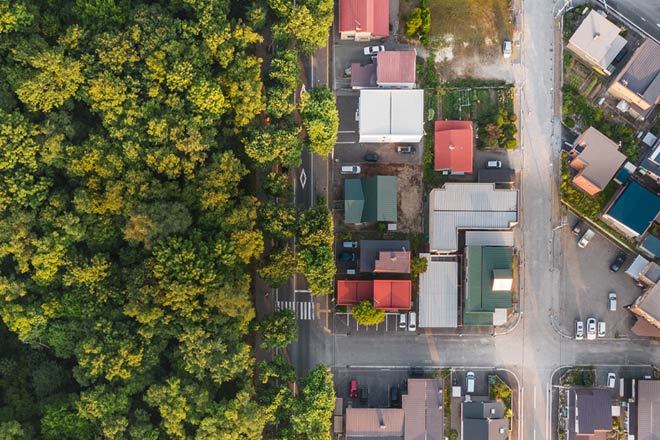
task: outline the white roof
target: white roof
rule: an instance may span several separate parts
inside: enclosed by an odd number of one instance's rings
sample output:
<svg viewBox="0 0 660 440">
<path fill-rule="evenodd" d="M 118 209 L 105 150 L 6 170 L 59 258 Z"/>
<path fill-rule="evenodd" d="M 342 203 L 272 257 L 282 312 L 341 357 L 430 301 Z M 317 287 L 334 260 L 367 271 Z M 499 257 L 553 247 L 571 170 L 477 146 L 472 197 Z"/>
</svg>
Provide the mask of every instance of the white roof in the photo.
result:
<svg viewBox="0 0 660 440">
<path fill-rule="evenodd" d="M 466 231 L 465 236 L 465 246 L 491 246 L 514 247 L 514 235 L 513 231 Z"/>
<path fill-rule="evenodd" d="M 430 196 L 430 247 L 433 252 L 452 252 L 457 250 L 457 235 L 459 229 L 510 229 L 518 222 L 518 190 L 503 189 L 495 189 L 495 183 L 446 183 L 443 188 L 432 190 Z"/>
<path fill-rule="evenodd" d="M 627 270 L 624 272 L 635 280 L 638 280 L 641 273 L 645 269 L 649 262 L 650 261 L 640 255 L 638 255 Z"/>
<path fill-rule="evenodd" d="M 359 106 L 359 131 L 360 137 L 359 142 L 374 143 L 407 142 L 419 142 L 423 135 L 423 90 L 419 89 L 400 90 L 372 89 L 364 89 L 360 91 Z"/>
<path fill-rule="evenodd" d="M 503 308 L 496 308 L 493 313 L 493 326 L 500 326 L 505 324 L 507 320 L 507 309 Z"/>
<path fill-rule="evenodd" d="M 428 254 L 419 254 L 428 260 L 427 271 L 419 275 L 419 327 L 442 328 L 456 328 L 458 312 L 458 263 L 454 261 L 439 261 L 439 257 L 432 257 Z"/>
<path fill-rule="evenodd" d="M 602 15 L 593 9 L 587 16 L 569 40 L 569 46 L 577 48 L 586 55 L 596 64 L 603 69 L 607 69 L 617 55 L 627 43 L 625 39 L 619 35 L 621 29 Z"/>
</svg>

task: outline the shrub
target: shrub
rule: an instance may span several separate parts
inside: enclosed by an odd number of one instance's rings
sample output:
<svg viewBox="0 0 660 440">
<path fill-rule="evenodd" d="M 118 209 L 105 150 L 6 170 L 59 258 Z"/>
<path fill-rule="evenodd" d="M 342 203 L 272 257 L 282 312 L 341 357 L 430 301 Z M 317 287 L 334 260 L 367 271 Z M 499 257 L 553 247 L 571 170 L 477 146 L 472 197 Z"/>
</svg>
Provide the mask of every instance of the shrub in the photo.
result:
<svg viewBox="0 0 660 440">
<path fill-rule="evenodd" d="M 364 301 L 357 305 L 352 308 L 352 313 L 354 317 L 359 324 L 366 325 L 374 325 L 383 322 L 385 318 L 384 310 L 379 310 L 374 308 L 373 304 L 369 301 Z"/>
</svg>

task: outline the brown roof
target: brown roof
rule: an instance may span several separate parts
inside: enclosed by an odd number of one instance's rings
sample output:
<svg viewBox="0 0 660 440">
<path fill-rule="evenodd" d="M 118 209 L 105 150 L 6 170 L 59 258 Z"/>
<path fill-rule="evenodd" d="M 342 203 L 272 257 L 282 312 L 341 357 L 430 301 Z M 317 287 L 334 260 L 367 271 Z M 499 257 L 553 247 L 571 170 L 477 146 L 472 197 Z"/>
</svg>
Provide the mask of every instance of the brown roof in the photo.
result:
<svg viewBox="0 0 660 440">
<path fill-rule="evenodd" d="M 385 273 L 410 273 L 410 252 L 400 251 L 380 251 L 378 257 L 375 261 L 374 272 Z"/>
<path fill-rule="evenodd" d="M 660 284 L 657 284 L 651 288 L 647 290 L 641 295 L 630 305 L 629 310 L 636 315 L 642 318 L 660 330 Z"/>
<path fill-rule="evenodd" d="M 346 408 L 346 433 L 347 439 L 357 438 L 368 439 L 382 438 L 393 439 L 403 439 L 404 431 L 404 410 L 396 408 Z"/>
<path fill-rule="evenodd" d="M 359 63 L 351 63 L 351 88 L 361 88 L 376 87 L 376 75 L 377 71 L 375 63 L 370 63 L 363 66 Z"/>
<path fill-rule="evenodd" d="M 377 57 L 377 82 L 379 85 L 393 83 L 415 83 L 416 59 L 416 52 L 412 50 L 407 51 L 386 51 L 378 52 Z"/>
<path fill-rule="evenodd" d="M 408 379 L 408 394 L 402 396 L 402 407 L 405 414 L 405 440 L 440 440 L 444 439 L 443 419 L 444 416 L 442 408 L 443 402 L 443 383 L 441 379 Z"/>
<path fill-rule="evenodd" d="M 574 149 L 583 149 L 574 160 L 571 165 L 579 171 L 578 175 L 574 178 L 573 182 L 591 194 L 594 194 L 586 187 L 586 183 L 591 183 L 600 190 L 604 189 L 616 173 L 626 160 L 626 156 L 618 151 L 618 145 L 599 131 L 593 127 L 589 127 L 577 139 L 574 144 Z"/>
<path fill-rule="evenodd" d="M 638 336 L 649 337 L 660 337 L 660 330 L 646 320 L 642 318 L 638 318 L 635 323 L 632 327 L 631 330 L 634 334 Z"/>
<path fill-rule="evenodd" d="M 618 76 L 617 81 L 630 90 L 641 97 L 648 103 L 652 105 L 657 101 L 660 96 L 660 45 L 648 38 L 635 52 L 629 61 Z"/>
<path fill-rule="evenodd" d="M 637 440 L 656 440 L 660 431 L 660 380 L 638 380 L 637 429 Z"/>
</svg>

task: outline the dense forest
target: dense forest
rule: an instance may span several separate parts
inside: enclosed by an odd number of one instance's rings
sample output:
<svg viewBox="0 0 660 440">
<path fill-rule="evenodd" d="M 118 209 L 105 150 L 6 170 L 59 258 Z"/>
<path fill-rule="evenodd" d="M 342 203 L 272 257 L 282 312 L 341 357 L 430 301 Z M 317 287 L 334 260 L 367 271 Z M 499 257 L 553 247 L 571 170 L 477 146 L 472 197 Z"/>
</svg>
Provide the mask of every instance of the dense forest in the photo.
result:
<svg viewBox="0 0 660 440">
<path fill-rule="evenodd" d="M 29 439 L 328 439 L 329 413 L 335 403 L 331 374 L 321 365 L 302 378 L 296 395 L 287 384 L 295 380 L 293 369 L 280 354 L 256 365 L 254 339 L 266 349 L 284 348 L 295 336 L 295 321 L 286 311 L 257 322 L 252 297 L 255 272 L 271 286 L 285 282 L 295 268 L 307 275 L 314 293 L 327 293 L 332 287 L 332 219 L 324 205 L 301 214 L 291 204 L 286 169 L 299 163 L 303 147 L 326 155 L 336 138 L 337 121 L 333 95 L 325 88 L 315 89 L 295 100 L 302 81 L 299 56 L 326 44 L 333 13 L 332 0 L 193 0 L 0 0 L 0 333 L 0 440 Z M 296 256 L 287 244 L 294 235 L 301 237 L 301 252 Z"/>
</svg>

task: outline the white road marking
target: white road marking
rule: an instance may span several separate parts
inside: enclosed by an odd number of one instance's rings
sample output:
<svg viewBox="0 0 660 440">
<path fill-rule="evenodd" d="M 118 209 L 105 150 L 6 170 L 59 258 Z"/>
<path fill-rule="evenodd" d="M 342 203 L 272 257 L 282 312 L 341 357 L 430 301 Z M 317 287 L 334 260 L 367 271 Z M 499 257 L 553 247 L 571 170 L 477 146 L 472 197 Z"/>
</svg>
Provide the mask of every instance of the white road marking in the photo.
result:
<svg viewBox="0 0 660 440">
<path fill-rule="evenodd" d="M 353 130 L 350 130 L 346 131 L 338 131 L 337 133 L 348 133 L 350 134 L 355 133 L 357 132 Z"/>
<path fill-rule="evenodd" d="M 340 141 L 336 142 L 336 144 L 356 144 L 356 142 L 343 142 Z"/>
<path fill-rule="evenodd" d="M 660 23 L 656 23 L 657 26 L 660 27 Z"/>
<path fill-rule="evenodd" d="M 533 401 L 534 403 L 533 408 L 536 410 L 537 399 L 535 398 L 537 397 L 536 392 L 536 387 L 534 387 Z"/>
<path fill-rule="evenodd" d="M 640 17 L 642 21 L 646 22 L 646 19 L 644 17 Z"/>
</svg>

